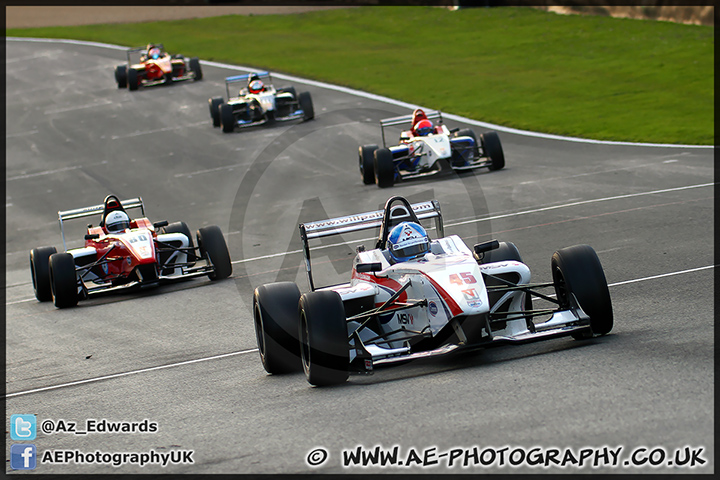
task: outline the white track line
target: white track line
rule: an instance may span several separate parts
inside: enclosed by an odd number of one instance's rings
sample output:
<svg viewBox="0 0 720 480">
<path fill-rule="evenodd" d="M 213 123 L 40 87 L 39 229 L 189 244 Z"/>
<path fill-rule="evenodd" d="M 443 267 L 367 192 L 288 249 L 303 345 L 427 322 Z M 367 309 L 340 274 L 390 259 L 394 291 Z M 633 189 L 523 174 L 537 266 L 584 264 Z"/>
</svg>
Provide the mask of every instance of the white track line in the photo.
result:
<svg viewBox="0 0 720 480">
<path fill-rule="evenodd" d="M 534 132 L 516 129 L 470 119 L 449 113 L 442 113 L 445 118 L 481 127 L 518 135 L 555 140 L 594 144 L 651 147 L 713 149 L 715 145 L 688 145 L 608 141 L 569 137 Z M 319 88 L 336 91 L 410 109 L 425 108 L 421 106 L 396 100 L 383 96 L 326 83 L 279 73 L 271 73 L 275 77 L 281 79 L 313 86 Z M 53 43 L 61 43 L 77 45 L 91 46 L 116 50 L 127 50 L 127 47 L 109 44 L 75 40 L 11 37 L 7 37 L 5 41 L 22 42 Z M 218 62 L 202 60 L 203 65 L 237 71 L 257 72 L 261 70 L 246 67 L 226 64 Z"/>
<path fill-rule="evenodd" d="M 15 397 L 35 393 L 96 382 L 135 374 L 148 372 L 207 361 L 250 353 L 258 351 L 258 348 L 217 355 L 165 365 L 147 368 L 114 374 L 97 377 L 56 385 L 6 394 L 5 398 Z M 646 277 L 613 283 L 608 285 L 610 287 L 639 282 L 700 271 L 714 268 L 715 264 L 706 266 L 680 271 Z"/>
<path fill-rule="evenodd" d="M 657 194 L 714 186 L 716 183 L 706 183 L 680 187 L 635 193 L 574 202 L 505 214 L 495 215 L 483 218 L 447 223 L 444 227 L 450 227 L 488 221 L 546 211 L 600 202 Z M 302 249 L 271 254 L 234 261 L 232 263 L 237 264 L 278 257 L 290 254 L 302 253 Z M 371 237 L 332 244 L 316 246 L 312 249 L 316 250 L 351 244 L 358 242 L 371 240 L 378 237 Z"/>
<path fill-rule="evenodd" d="M 609 287 L 639 282 L 647 280 L 651 280 L 671 276 L 700 271 L 714 268 L 716 265 L 707 265 L 709 266 L 700 267 L 681 271 L 673 272 L 636 279 L 617 282 L 608 285 Z"/>
<path fill-rule="evenodd" d="M 222 354 L 191 360 L 164 365 L 125 372 L 97 377 L 71 382 L 45 387 L 7 394 L 4 398 L 9 398 L 34 393 L 90 383 L 142 373 L 170 368 L 185 365 L 223 358 L 255 352 L 259 349 L 254 349 L 246 350 Z"/>
</svg>

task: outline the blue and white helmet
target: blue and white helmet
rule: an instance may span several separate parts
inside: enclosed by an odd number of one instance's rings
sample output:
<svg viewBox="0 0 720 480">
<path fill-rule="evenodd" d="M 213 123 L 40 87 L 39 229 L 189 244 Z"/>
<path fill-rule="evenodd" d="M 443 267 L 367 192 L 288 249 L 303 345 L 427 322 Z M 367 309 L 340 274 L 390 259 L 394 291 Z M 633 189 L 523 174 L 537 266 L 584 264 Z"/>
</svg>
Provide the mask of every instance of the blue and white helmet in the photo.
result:
<svg viewBox="0 0 720 480">
<path fill-rule="evenodd" d="M 423 255 L 430 251 L 430 246 L 428 237 L 425 229 L 419 224 L 412 222 L 402 222 L 393 228 L 390 233 L 387 241 L 389 253 L 392 259 L 398 262 L 402 262 L 414 259 Z"/>
</svg>

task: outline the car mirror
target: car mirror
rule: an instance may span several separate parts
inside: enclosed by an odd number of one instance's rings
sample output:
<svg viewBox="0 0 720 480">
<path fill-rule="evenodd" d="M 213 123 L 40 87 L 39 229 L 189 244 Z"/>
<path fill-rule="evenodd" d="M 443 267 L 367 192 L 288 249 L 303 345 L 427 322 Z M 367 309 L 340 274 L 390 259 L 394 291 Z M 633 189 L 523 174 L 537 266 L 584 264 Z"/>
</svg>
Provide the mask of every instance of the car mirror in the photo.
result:
<svg viewBox="0 0 720 480">
<path fill-rule="evenodd" d="M 100 235 L 96 233 L 94 234 L 86 234 L 84 237 L 85 240 L 89 240 L 98 239 Z"/>
<path fill-rule="evenodd" d="M 498 240 L 491 240 L 486 242 L 475 244 L 473 248 L 474 254 L 475 259 L 479 261 L 483 259 L 485 252 L 499 248 L 499 244 Z"/>
<path fill-rule="evenodd" d="M 168 221 L 166 220 L 162 220 L 164 221 L 161 221 L 153 223 L 153 227 L 156 229 L 158 229 L 164 227 L 168 225 Z"/>
<path fill-rule="evenodd" d="M 359 273 L 377 272 L 382 270 L 382 264 L 378 262 L 374 262 L 372 263 L 360 263 L 356 265 L 356 271 Z"/>
</svg>

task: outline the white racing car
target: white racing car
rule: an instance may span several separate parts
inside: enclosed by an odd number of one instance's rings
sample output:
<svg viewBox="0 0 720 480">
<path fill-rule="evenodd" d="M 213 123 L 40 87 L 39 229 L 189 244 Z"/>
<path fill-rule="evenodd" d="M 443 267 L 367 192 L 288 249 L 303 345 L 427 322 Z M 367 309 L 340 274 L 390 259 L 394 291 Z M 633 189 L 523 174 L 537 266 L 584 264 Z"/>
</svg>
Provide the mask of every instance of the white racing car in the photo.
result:
<svg viewBox="0 0 720 480">
<path fill-rule="evenodd" d="M 443 164 L 455 171 L 464 171 L 486 167 L 492 170 L 502 169 L 505 164 L 504 153 L 497 133 L 492 131 L 481 134 L 479 138 L 471 129 L 449 129 L 443 123 L 441 112 L 431 112 L 427 115 L 422 109 L 416 109 L 413 114 L 384 119 L 380 121 L 383 145 L 365 145 L 358 147 L 359 167 L 363 183 L 368 185 L 375 183 L 382 188 L 391 187 L 398 181 L 437 173 L 443 170 Z M 398 145 L 387 147 L 384 129 L 391 126 L 409 124 L 411 128 L 401 132 Z M 437 125 L 433 124 L 431 120 L 437 120 Z"/>
<path fill-rule="evenodd" d="M 277 121 L 288 121 L 298 119 L 309 120 L 314 118 L 314 110 L 311 96 L 309 92 L 297 93 L 294 87 L 284 87 L 276 90 L 272 83 L 272 77 L 267 71 L 249 74 L 227 77 L 225 80 L 226 84 L 227 102 L 221 96 L 208 99 L 212 123 L 214 127 L 222 127 L 223 133 L 232 133 L 236 127 L 247 127 L 260 125 Z M 240 84 L 244 85 L 237 96 L 231 95 L 231 87 L 235 88 Z"/>
<path fill-rule="evenodd" d="M 350 374 L 371 374 L 375 366 L 453 352 L 463 349 L 484 348 L 506 344 L 518 344 L 566 336 L 578 339 L 607 334 L 613 328 L 613 311 L 605 275 L 595 251 L 586 244 L 556 250 L 551 261 L 552 283 L 530 284 L 530 269 L 524 264 L 514 244 L 494 240 L 478 244 L 471 249 L 456 235 L 444 236 L 440 206 L 435 200 L 411 205 L 404 197 L 395 196 L 388 200 L 383 210 L 299 224 L 311 292 L 302 295 L 294 282 L 279 282 L 260 286 L 254 290 L 253 314 L 261 361 L 266 371 L 274 375 L 303 369 L 309 383 L 320 386 L 345 382 Z M 358 247 L 349 283 L 317 288 L 313 279 L 310 252 L 310 240 L 378 227 L 380 232 L 374 249 Z M 429 240 L 420 220 L 434 219 L 438 238 Z M 553 303 L 553 308 L 533 309 L 532 296 Z M 556 296 L 540 293 L 541 288 L 554 288 Z"/>
</svg>

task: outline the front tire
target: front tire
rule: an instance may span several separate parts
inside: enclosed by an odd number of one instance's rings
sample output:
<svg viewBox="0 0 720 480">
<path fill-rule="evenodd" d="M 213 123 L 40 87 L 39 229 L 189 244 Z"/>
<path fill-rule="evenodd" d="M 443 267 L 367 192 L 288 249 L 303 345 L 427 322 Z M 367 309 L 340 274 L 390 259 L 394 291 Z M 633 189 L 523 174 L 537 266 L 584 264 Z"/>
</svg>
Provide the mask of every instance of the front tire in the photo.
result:
<svg viewBox="0 0 720 480">
<path fill-rule="evenodd" d="M 191 71 L 195 74 L 194 81 L 198 81 L 202 80 L 203 76 L 202 69 L 198 57 L 192 57 L 189 61 L 189 67 Z"/>
<path fill-rule="evenodd" d="M 296 284 L 292 282 L 278 282 L 260 286 L 254 290 L 253 305 L 253 312 L 256 336 L 259 352 L 263 366 L 269 374 L 278 374 L 294 372 L 303 370 L 300 355 L 300 342 L 298 337 L 300 320 L 298 309 L 300 297 L 300 292 Z"/>
<path fill-rule="evenodd" d="M 212 280 L 219 280 L 229 277 L 232 273 L 232 265 L 226 243 L 223 234 L 218 226 L 213 225 L 201 228 L 197 232 L 197 241 L 201 256 L 206 259 L 214 268 L 207 276 Z"/>
<path fill-rule="evenodd" d="M 569 300 L 570 294 L 574 294 L 583 311 L 590 317 L 590 326 L 594 335 L 605 335 L 611 331 L 614 323 L 613 316 L 612 304 L 606 279 L 601 263 L 594 249 L 587 245 L 578 245 L 557 250 L 552 257 L 551 264 L 552 274 L 557 297 L 560 303 L 560 308 L 569 308 Z M 584 338 L 583 334 L 574 334 L 573 337 L 577 339 Z"/>
<path fill-rule="evenodd" d="M 75 265 L 73 256 L 68 253 L 54 253 L 49 260 L 49 272 L 53 304 L 58 308 L 66 308 L 74 306 L 78 304 L 78 285 Z"/>
<path fill-rule="evenodd" d="M 359 167 L 362 180 L 365 185 L 371 185 L 375 183 L 374 153 L 378 148 L 378 145 L 366 145 L 359 147 Z"/>
<path fill-rule="evenodd" d="M 127 70 L 127 77 L 128 87 L 130 91 L 134 91 L 138 90 L 139 84 L 139 78 L 138 71 L 132 68 Z"/>
<path fill-rule="evenodd" d="M 31 250 L 30 255 L 30 266 L 34 292 L 38 301 L 43 302 L 52 300 L 52 294 L 49 269 L 49 260 L 51 256 L 57 252 L 56 247 L 40 247 Z"/>
<path fill-rule="evenodd" d="M 119 90 L 127 87 L 128 80 L 127 65 L 118 65 L 115 70 L 115 77 Z"/>
<path fill-rule="evenodd" d="M 220 107 L 224 102 L 224 97 L 214 97 L 208 100 L 209 106 L 212 123 L 213 127 L 221 127 L 220 111 Z"/>
<path fill-rule="evenodd" d="M 303 112 L 303 119 L 306 121 L 310 120 L 314 118 L 314 109 L 311 96 L 309 92 L 301 92 L 298 97 L 298 101 L 300 108 Z"/>
<path fill-rule="evenodd" d="M 492 171 L 502 169 L 505 165 L 504 155 L 498 134 L 494 130 L 481 135 L 480 139 L 482 146 L 484 155 L 490 158 L 491 164 L 488 169 Z"/>
<path fill-rule="evenodd" d="M 226 104 L 220 104 L 220 119 L 223 133 L 230 133 L 234 132 L 235 127 L 236 123 L 232 105 Z"/>
<path fill-rule="evenodd" d="M 317 386 L 333 385 L 345 382 L 349 375 L 349 345 L 345 314 L 343 303 L 337 292 L 327 290 L 307 293 L 300 298 L 300 326 L 299 333 L 301 354 L 303 369 L 310 384 Z"/>
<path fill-rule="evenodd" d="M 375 183 L 381 188 L 386 188 L 394 186 L 395 176 L 395 169 L 392 152 L 386 148 L 379 148 L 374 153 L 374 165 Z"/>
</svg>

